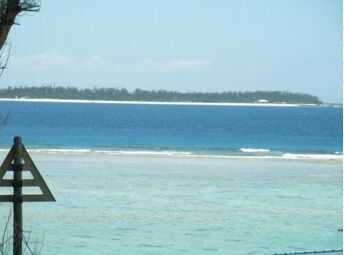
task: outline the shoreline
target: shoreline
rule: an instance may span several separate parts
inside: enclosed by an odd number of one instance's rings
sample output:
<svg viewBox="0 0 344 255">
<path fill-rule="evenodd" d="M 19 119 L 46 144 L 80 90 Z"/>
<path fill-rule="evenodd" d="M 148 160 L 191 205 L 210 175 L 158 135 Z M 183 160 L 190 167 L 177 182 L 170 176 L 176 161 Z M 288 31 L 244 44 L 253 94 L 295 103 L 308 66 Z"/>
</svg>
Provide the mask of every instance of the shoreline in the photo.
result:
<svg viewBox="0 0 344 255">
<path fill-rule="evenodd" d="M 102 100 L 97 100 L 75 99 L 61 99 L 41 98 L 37 99 L 33 98 L 0 98 L 0 102 L 28 102 L 51 103 L 73 103 L 78 104 L 76 103 L 83 104 L 106 104 L 139 105 L 174 105 L 179 106 L 177 105 L 186 106 L 236 106 L 269 107 L 288 107 L 317 106 L 321 106 L 323 105 L 311 104 L 303 104 L 281 103 L 240 103 L 218 102 L 174 102 L 152 101 L 124 101 Z"/>
<path fill-rule="evenodd" d="M 29 153 L 40 155 L 74 156 L 104 156 L 109 157 L 148 158 L 193 159 L 217 159 L 240 160 L 270 160 L 297 161 L 320 162 L 333 162 L 337 163 L 343 162 L 343 154 L 317 154 L 295 153 L 282 153 L 277 155 L 275 154 L 261 153 L 243 154 L 237 153 L 227 154 L 205 153 L 200 153 L 188 151 L 180 151 L 164 150 L 160 151 L 146 150 L 107 150 L 85 149 L 28 149 Z M 9 149 L 0 148 L 0 154 L 8 154 Z"/>
</svg>

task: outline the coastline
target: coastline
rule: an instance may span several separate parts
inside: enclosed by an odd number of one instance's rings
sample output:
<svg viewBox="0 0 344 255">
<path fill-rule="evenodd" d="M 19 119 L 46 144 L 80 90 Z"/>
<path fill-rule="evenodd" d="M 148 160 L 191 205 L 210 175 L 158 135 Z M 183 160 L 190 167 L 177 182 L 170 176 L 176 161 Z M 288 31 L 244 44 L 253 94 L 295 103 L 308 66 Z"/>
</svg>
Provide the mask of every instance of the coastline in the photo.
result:
<svg viewBox="0 0 344 255">
<path fill-rule="evenodd" d="M 73 99 L 61 99 L 41 98 L 37 99 L 33 98 L 0 98 L 0 102 L 28 102 L 51 103 L 64 103 L 87 104 L 107 104 L 140 105 L 172 105 L 179 106 L 177 105 L 184 106 L 240 106 L 263 107 L 291 107 L 314 106 L 319 106 L 314 104 L 306 104 L 272 103 L 246 103 L 208 102 L 174 102 L 152 101 L 122 101 L 100 100 L 95 100 Z"/>
<path fill-rule="evenodd" d="M 247 154 L 243 153 L 230 153 L 226 154 L 214 153 L 201 153 L 189 151 L 182 151 L 164 150 L 160 151 L 148 150 L 112 150 L 90 149 L 71 149 L 53 148 L 49 149 L 43 148 L 28 149 L 28 152 L 33 154 L 40 155 L 72 156 L 96 156 L 132 158 L 149 158 L 172 159 L 212 159 L 235 160 L 270 160 L 293 161 L 301 161 L 330 163 L 339 163 L 343 162 L 343 154 L 324 154 L 290 153 L 281 153 L 277 155 L 272 153 L 251 153 Z M 0 148 L 0 155 L 8 153 L 9 149 Z"/>
</svg>

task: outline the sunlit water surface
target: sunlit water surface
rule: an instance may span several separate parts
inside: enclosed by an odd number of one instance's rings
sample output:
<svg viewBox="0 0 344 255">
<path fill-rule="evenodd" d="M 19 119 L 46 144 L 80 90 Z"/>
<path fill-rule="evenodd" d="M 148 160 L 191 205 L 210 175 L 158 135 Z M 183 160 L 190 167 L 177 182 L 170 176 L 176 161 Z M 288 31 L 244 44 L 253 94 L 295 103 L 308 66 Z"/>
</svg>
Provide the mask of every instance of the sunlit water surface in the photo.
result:
<svg viewBox="0 0 344 255">
<path fill-rule="evenodd" d="M 56 198 L 56 203 L 24 204 L 24 229 L 31 231 L 32 244 L 36 240 L 40 241 L 38 247 L 42 247 L 42 255 L 92 255 L 115 254 L 127 255 L 236 254 L 268 254 L 276 252 L 299 251 L 341 248 L 343 235 L 336 230 L 342 226 L 342 162 L 324 162 L 293 160 L 186 158 L 178 157 L 120 156 L 101 155 L 89 153 L 69 155 L 59 153 L 53 154 L 33 153 L 32 157 L 43 174 Z M 2 226 L 11 206 L 6 204 L 0 204 L 0 226 Z M 1 161 L 5 154 L 1 153 Z"/>
</svg>

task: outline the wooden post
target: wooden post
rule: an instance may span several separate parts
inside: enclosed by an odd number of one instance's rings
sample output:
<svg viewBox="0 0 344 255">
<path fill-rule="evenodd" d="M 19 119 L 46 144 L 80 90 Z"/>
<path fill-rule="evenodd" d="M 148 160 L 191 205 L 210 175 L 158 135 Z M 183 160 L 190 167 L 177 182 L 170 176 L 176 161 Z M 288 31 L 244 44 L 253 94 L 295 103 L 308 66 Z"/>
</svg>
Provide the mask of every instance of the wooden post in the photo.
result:
<svg viewBox="0 0 344 255">
<path fill-rule="evenodd" d="M 31 158 L 22 142 L 21 137 L 14 137 L 14 144 L 0 167 L 0 187 L 13 187 L 13 194 L 4 195 L 0 195 L 0 202 L 8 202 L 13 203 L 13 255 L 23 255 L 23 215 L 22 208 L 23 202 L 44 202 L 55 201 L 55 199 L 38 170 Z M 41 194 L 23 194 L 23 187 L 39 187 L 41 191 Z M 22 171 L 30 172 L 34 179 L 23 179 Z M 12 179 L 5 179 L 6 172 L 13 172 Z"/>
<path fill-rule="evenodd" d="M 13 164 L 13 171 L 14 169 L 13 178 L 13 211 L 14 215 L 13 222 L 13 255 L 22 255 L 23 228 L 22 199 L 22 172 L 23 168 L 22 151 L 22 146 L 21 137 L 15 137 L 14 140 L 15 154 Z"/>
</svg>

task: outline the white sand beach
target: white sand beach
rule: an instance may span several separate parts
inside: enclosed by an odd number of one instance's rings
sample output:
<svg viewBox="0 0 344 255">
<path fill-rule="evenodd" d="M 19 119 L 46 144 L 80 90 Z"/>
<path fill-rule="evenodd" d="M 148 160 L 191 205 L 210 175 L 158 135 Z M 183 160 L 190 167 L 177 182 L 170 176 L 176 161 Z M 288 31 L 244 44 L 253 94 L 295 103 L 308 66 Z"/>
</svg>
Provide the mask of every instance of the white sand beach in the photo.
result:
<svg viewBox="0 0 344 255">
<path fill-rule="evenodd" d="M 313 104 L 300 104 L 278 103 L 230 103 L 224 102 L 220 103 L 196 102 L 171 102 L 149 101 L 125 101 L 91 100 L 87 100 L 65 99 L 60 99 L 42 98 L 38 99 L 32 98 L 0 98 L 0 101 L 17 102 L 30 102 L 53 103 L 79 103 L 77 104 L 83 103 L 90 104 L 88 103 L 99 104 L 123 104 L 146 105 L 170 105 L 193 106 L 243 106 L 266 107 L 290 107 L 313 106 L 318 106 Z"/>
</svg>

